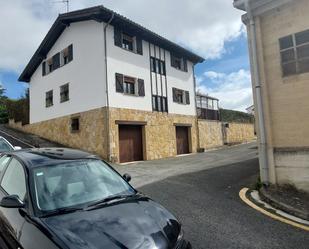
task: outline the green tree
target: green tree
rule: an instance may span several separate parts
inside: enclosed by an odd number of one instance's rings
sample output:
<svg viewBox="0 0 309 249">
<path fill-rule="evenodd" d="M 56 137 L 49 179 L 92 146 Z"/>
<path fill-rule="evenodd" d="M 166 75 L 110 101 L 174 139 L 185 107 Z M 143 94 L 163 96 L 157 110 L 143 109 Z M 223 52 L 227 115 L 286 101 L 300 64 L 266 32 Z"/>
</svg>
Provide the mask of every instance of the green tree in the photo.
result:
<svg viewBox="0 0 309 249">
<path fill-rule="evenodd" d="M 4 95 L 6 90 L 1 84 L 0 86 L 0 122 L 1 124 L 9 122 L 8 121 L 8 114 L 6 106 L 6 102 L 8 98 Z"/>
<path fill-rule="evenodd" d="M 5 104 L 9 119 L 14 119 L 17 123 L 17 121 L 21 121 L 23 125 L 28 124 L 29 124 L 29 91 L 28 87 L 25 91 L 24 95 L 20 97 L 20 98 L 16 100 L 6 98 Z"/>
</svg>

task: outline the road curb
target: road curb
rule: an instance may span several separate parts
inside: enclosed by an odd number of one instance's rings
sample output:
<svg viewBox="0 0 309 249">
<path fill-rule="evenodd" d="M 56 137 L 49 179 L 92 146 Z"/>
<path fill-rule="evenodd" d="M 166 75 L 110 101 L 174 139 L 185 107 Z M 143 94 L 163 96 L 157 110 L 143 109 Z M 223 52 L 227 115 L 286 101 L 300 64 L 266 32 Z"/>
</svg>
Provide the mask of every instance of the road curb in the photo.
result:
<svg viewBox="0 0 309 249">
<path fill-rule="evenodd" d="M 295 208 L 294 207 L 287 204 L 281 202 L 269 194 L 268 194 L 264 188 L 261 188 L 259 192 L 260 196 L 262 200 L 268 203 L 272 206 L 285 212 L 300 218 L 309 221 L 309 213 L 303 212 L 302 211 Z"/>
<path fill-rule="evenodd" d="M 244 188 L 240 190 L 239 195 L 239 196 L 241 199 L 243 201 L 248 205 L 254 209 L 273 219 L 277 220 L 290 225 L 309 232 L 309 226 L 302 224 L 296 222 L 278 215 L 271 212 L 261 207 L 256 204 L 251 200 L 247 197 L 249 190 L 248 188 Z"/>
</svg>

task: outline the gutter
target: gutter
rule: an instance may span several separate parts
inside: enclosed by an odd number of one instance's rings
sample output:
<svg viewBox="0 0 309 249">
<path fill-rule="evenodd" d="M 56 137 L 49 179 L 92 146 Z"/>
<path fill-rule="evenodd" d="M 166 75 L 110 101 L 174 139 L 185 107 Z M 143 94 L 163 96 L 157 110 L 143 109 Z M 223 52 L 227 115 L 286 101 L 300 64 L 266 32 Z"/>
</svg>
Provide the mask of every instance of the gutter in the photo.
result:
<svg viewBox="0 0 309 249">
<path fill-rule="evenodd" d="M 107 45 L 106 32 L 107 28 L 110 24 L 114 18 L 114 12 L 113 12 L 111 17 L 107 23 L 105 24 L 104 25 L 104 52 L 105 70 L 105 77 L 106 95 L 106 116 L 105 121 L 106 119 L 106 126 L 105 124 L 107 134 L 106 139 L 107 137 L 106 145 L 107 143 L 107 158 L 109 162 L 111 160 L 110 156 L 111 152 L 110 145 L 110 137 L 109 116 L 109 102 L 108 83 L 108 75 L 107 56 Z"/>
<path fill-rule="evenodd" d="M 249 38 L 250 50 L 249 48 L 251 58 L 252 76 L 254 80 L 254 84 L 256 101 L 256 108 L 258 117 L 259 131 L 259 148 L 260 146 L 259 155 L 259 160 L 261 181 L 262 181 L 264 185 L 269 185 L 270 181 L 269 176 L 269 170 L 267 150 L 266 133 L 265 122 L 265 118 L 263 106 L 263 101 L 260 80 L 258 59 L 257 48 L 256 26 L 255 22 L 251 7 L 251 0 L 242 0 L 234 2 L 234 6 L 240 9 L 244 8 L 247 13 L 247 17 L 249 28 Z"/>
</svg>

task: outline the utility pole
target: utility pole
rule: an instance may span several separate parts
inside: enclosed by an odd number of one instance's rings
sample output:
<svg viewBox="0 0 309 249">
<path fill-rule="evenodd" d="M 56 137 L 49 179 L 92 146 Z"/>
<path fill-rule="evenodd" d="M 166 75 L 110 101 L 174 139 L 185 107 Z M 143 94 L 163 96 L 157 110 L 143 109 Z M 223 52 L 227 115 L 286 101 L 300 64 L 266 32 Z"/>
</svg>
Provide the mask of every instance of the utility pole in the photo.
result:
<svg viewBox="0 0 309 249">
<path fill-rule="evenodd" d="M 71 0 L 58 0 L 60 1 L 55 1 L 52 3 L 62 3 L 66 4 L 66 12 L 69 12 L 69 6 L 70 2 L 69 1 Z"/>
</svg>

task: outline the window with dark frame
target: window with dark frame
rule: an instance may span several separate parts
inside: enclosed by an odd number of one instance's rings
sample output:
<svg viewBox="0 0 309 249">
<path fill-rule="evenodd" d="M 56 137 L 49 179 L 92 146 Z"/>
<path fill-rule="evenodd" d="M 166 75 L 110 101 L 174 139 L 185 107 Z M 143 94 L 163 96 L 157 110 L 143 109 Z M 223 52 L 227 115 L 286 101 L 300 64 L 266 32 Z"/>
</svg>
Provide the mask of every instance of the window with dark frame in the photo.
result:
<svg viewBox="0 0 309 249">
<path fill-rule="evenodd" d="M 63 66 L 67 64 L 71 61 L 73 60 L 73 43 L 66 48 L 60 52 L 57 53 L 53 56 L 45 61 L 42 62 L 42 76 L 44 76 Z"/>
<path fill-rule="evenodd" d="M 177 89 L 175 94 L 176 96 L 176 102 L 179 103 L 184 104 L 184 91 Z"/>
<path fill-rule="evenodd" d="M 52 58 L 51 58 L 47 60 L 47 73 L 51 73 L 53 70 L 53 62 Z"/>
<path fill-rule="evenodd" d="M 282 76 L 285 77 L 297 74 L 300 74 L 309 72 L 309 30 L 301 32 L 281 38 L 279 40 L 281 60 Z"/>
<path fill-rule="evenodd" d="M 188 71 L 187 68 L 187 62 L 185 58 L 172 54 L 171 55 L 171 66 L 179 70 L 186 72 Z"/>
<path fill-rule="evenodd" d="M 80 121 L 79 117 L 74 117 L 72 118 L 71 119 L 71 132 L 78 132 L 80 129 Z"/>
<path fill-rule="evenodd" d="M 134 39 L 135 41 L 134 37 L 129 35 L 125 33 L 122 33 L 122 47 L 125 49 L 132 51 L 134 50 Z"/>
<path fill-rule="evenodd" d="M 45 101 L 46 107 L 54 106 L 53 105 L 53 90 L 49 90 L 51 91 L 46 92 L 46 96 Z"/>
<path fill-rule="evenodd" d="M 63 49 L 61 53 L 62 59 L 62 61 L 61 65 L 65 65 L 69 63 L 69 51 L 68 47 L 66 48 L 64 50 Z"/>
<path fill-rule="evenodd" d="M 152 101 L 153 111 L 164 112 L 168 112 L 167 103 L 167 98 L 162 96 L 154 95 L 152 97 Z"/>
<path fill-rule="evenodd" d="M 129 94 L 135 95 L 135 87 L 136 79 L 132 77 L 124 76 L 123 88 L 124 92 L 124 93 Z"/>
<path fill-rule="evenodd" d="M 151 58 L 151 71 L 162 75 L 166 75 L 165 63 L 166 62 L 159 59 L 152 57 Z"/>
<path fill-rule="evenodd" d="M 173 94 L 173 102 L 181 104 L 190 105 L 190 96 L 189 91 L 182 90 L 177 88 L 172 88 Z"/>
<path fill-rule="evenodd" d="M 60 101 L 61 103 L 65 102 L 69 100 L 69 85 L 67 82 L 67 84 L 60 86 Z"/>
</svg>

